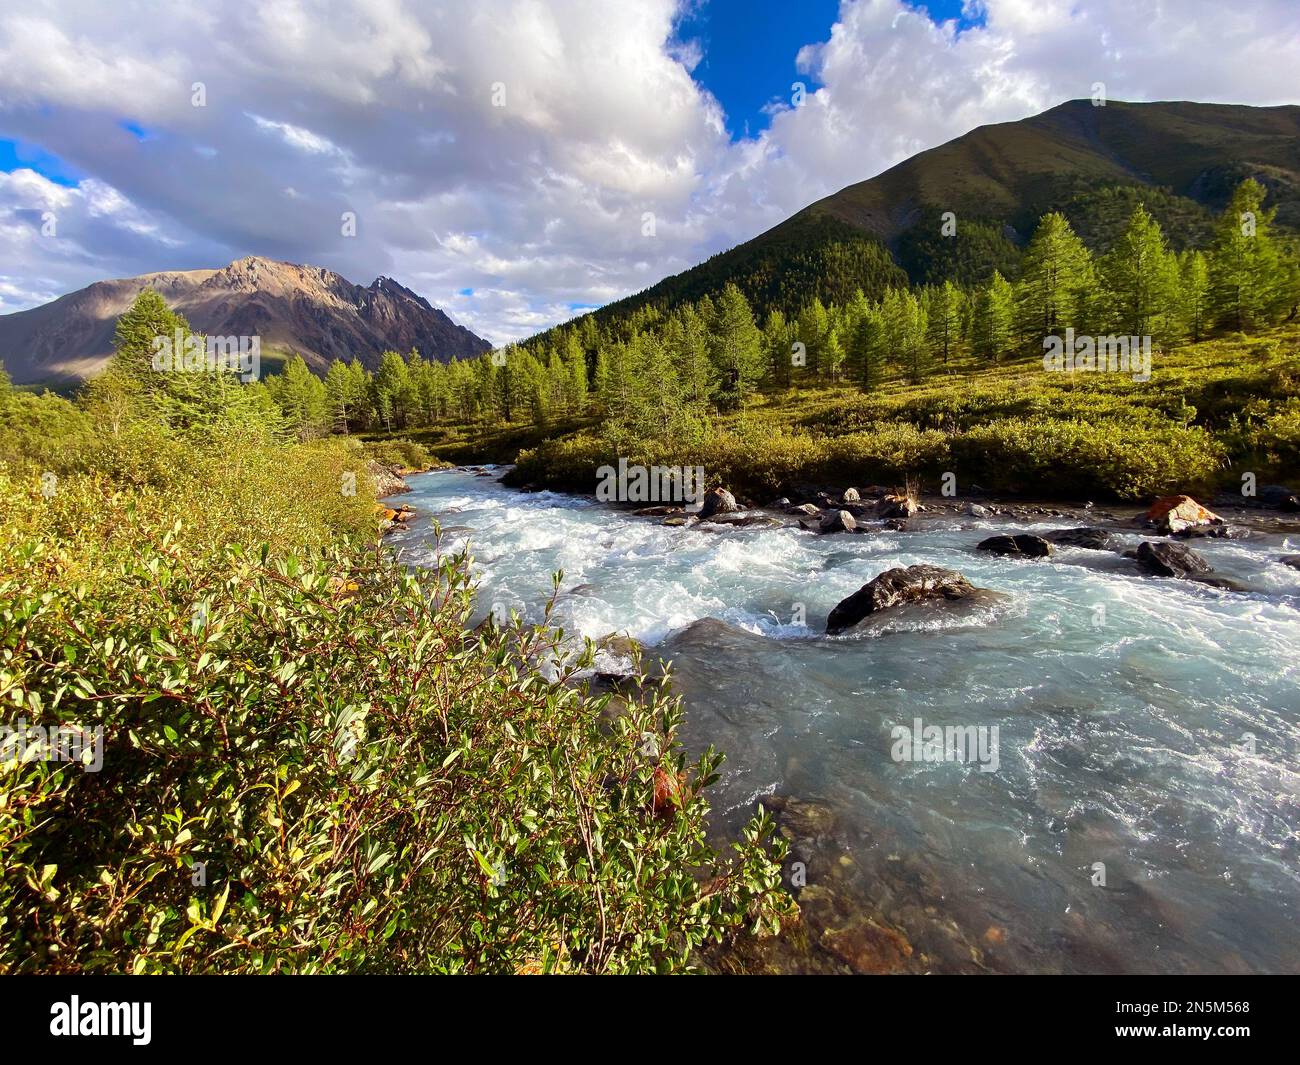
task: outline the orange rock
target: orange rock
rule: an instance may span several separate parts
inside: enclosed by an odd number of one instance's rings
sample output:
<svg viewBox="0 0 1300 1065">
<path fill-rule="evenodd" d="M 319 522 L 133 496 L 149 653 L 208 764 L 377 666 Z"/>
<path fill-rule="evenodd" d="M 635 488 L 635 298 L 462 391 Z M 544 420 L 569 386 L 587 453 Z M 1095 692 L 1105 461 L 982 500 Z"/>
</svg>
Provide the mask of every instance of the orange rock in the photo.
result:
<svg viewBox="0 0 1300 1065">
<path fill-rule="evenodd" d="M 1005 939 L 1005 933 L 1002 928 L 995 926 L 990 926 L 986 931 L 983 938 L 990 944 L 997 945 L 1002 944 Z"/>
<path fill-rule="evenodd" d="M 1186 495 L 1176 495 L 1158 499 L 1147 512 L 1146 520 L 1154 524 L 1160 529 L 1171 533 L 1195 525 L 1202 525 L 1223 522 L 1221 518 L 1204 507 L 1191 497 Z"/>
</svg>

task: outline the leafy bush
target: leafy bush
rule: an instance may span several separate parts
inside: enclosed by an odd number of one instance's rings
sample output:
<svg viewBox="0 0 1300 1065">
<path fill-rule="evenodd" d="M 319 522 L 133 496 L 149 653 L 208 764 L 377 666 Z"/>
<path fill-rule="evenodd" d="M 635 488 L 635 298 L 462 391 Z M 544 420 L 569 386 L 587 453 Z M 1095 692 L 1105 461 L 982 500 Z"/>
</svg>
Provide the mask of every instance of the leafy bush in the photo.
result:
<svg viewBox="0 0 1300 1065">
<path fill-rule="evenodd" d="M 473 602 L 465 558 L 447 556 L 432 570 L 405 570 L 383 549 L 348 545 L 295 550 L 228 546 L 185 523 L 164 530 L 140 508 L 150 500 L 94 479 L 75 479 L 59 489 L 60 518 L 86 521 L 83 537 L 54 537 L 40 523 L 48 501 L 0 476 L 0 698 L 5 724 L 104 726 L 102 771 L 48 761 L 0 762 L 0 972 L 673 971 L 687 966 L 693 948 L 740 925 L 772 929 L 789 904 L 780 892 L 769 818 L 755 819 L 727 862 L 705 843 L 703 796 L 719 759 L 711 751 L 691 766 L 674 740 L 681 705 L 659 688 L 646 687 L 617 714 L 602 700 L 542 680 L 531 666 L 555 641 L 542 627 L 466 635 Z M 128 549 L 98 551 L 115 538 Z"/>
<path fill-rule="evenodd" d="M 393 438 L 365 442 L 364 447 L 367 454 L 382 464 L 410 470 L 424 470 L 443 467 L 448 464 L 440 462 L 423 444 L 406 439 Z"/>
<path fill-rule="evenodd" d="M 1212 484 L 1225 460 L 1223 448 L 1201 428 L 1100 425 L 1050 419 L 1035 419 L 1018 422 L 1001 422 L 968 431 L 954 440 L 953 453 L 959 480 L 973 480 L 987 488 L 1016 492 L 1040 491 L 1052 495 L 1099 498 L 1141 499 L 1178 490 L 1199 490 Z"/>
</svg>

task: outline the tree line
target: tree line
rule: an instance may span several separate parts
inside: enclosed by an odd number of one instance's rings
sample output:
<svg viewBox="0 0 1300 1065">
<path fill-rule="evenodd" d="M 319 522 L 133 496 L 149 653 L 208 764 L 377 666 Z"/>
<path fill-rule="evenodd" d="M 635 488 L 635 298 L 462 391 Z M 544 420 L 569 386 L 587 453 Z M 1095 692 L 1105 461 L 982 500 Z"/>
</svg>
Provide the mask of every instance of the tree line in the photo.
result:
<svg viewBox="0 0 1300 1065">
<path fill-rule="evenodd" d="M 1174 253 L 1158 223 L 1141 203 L 1135 206 L 1121 235 L 1104 254 L 1094 255 L 1059 212 L 1044 214 L 1023 253 L 1019 278 L 1012 281 L 995 268 L 981 285 L 890 283 L 870 296 L 861 287 L 839 304 L 813 299 L 792 316 L 771 309 L 759 323 L 743 293 L 733 284 L 666 312 L 650 304 L 601 326 L 591 314 L 525 342 L 446 364 L 411 353 L 384 352 L 373 372 L 356 359 L 332 361 L 322 380 L 296 355 L 252 391 L 300 434 L 400 432 L 446 424 L 528 423 L 543 429 L 560 420 L 599 417 L 618 432 L 646 436 L 702 433 L 709 414 L 739 409 L 756 392 L 846 385 L 872 392 L 891 374 L 917 383 L 961 357 L 991 362 L 1042 352 L 1042 340 L 1073 328 L 1077 334 L 1151 336 L 1157 348 L 1198 341 L 1217 331 L 1253 332 L 1295 315 L 1300 296 L 1300 260 L 1293 240 L 1276 235 L 1262 185 L 1249 179 L 1236 189 L 1206 246 Z M 148 328 L 160 324 L 154 307 Z"/>
</svg>

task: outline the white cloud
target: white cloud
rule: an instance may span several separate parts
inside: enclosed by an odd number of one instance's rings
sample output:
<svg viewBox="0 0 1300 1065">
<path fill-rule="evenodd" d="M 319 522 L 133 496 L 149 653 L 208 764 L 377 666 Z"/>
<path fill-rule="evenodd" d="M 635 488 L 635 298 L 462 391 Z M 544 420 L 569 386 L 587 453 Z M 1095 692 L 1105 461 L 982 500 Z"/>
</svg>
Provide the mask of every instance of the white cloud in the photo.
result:
<svg viewBox="0 0 1300 1065">
<path fill-rule="evenodd" d="M 277 133 L 286 144 L 310 154 L 325 154 L 340 153 L 340 149 L 326 138 L 320 136 L 305 128 L 287 123 L 274 121 L 255 114 L 248 115 L 260 130 Z"/>
<path fill-rule="evenodd" d="M 569 316 L 570 305 L 606 303 L 756 234 L 811 201 L 981 124 L 1024 117 L 1104 84 L 1111 99 L 1192 99 L 1270 104 L 1294 101 L 1294 71 L 1300 67 L 1300 6 L 1292 0 L 1257 0 L 1226 6 L 1215 0 L 986 0 L 982 26 L 958 32 L 895 0 L 846 0 L 824 41 L 790 41 L 790 55 L 819 87 L 798 110 L 779 103 L 761 135 L 732 143 L 718 102 L 696 81 L 701 46 L 673 38 L 681 0 L 453 0 L 437 4 L 398 0 L 267 0 L 257 5 L 215 5 L 195 0 L 140 5 L 136 18 L 91 0 L 52 0 L 0 20 L 0 132 L 40 146 L 88 176 L 74 190 L 11 175 L 0 183 L 0 309 L 94 280 L 144 270 L 213 266 L 250 252 L 329 266 L 364 284 L 378 274 L 394 276 L 494 342 L 512 339 Z M 31 237 L 38 198 L 59 198 L 76 223 L 58 247 Z M 357 237 L 340 234 L 342 212 L 357 213 Z M 208 105 L 191 107 L 192 84 L 204 83 Z M 643 213 L 655 215 L 655 237 L 642 236 Z M 122 128 L 125 121 L 147 128 L 143 141 Z"/>
</svg>

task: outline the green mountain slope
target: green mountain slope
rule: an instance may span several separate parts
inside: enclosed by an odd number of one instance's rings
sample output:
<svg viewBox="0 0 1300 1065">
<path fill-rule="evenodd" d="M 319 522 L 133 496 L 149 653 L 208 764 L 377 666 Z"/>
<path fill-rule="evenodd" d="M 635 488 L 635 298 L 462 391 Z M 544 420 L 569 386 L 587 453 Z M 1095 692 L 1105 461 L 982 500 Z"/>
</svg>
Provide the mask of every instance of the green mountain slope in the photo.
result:
<svg viewBox="0 0 1300 1065">
<path fill-rule="evenodd" d="M 1025 120 L 982 127 L 816 202 L 766 233 L 595 313 L 599 321 L 615 321 L 648 304 L 670 307 L 720 290 L 728 280 L 736 283 L 759 312 L 775 305 L 790 314 L 811 299 L 838 300 L 858 286 L 873 295 L 907 275 L 914 281 L 981 281 L 995 267 L 1014 277 L 1020 250 L 1042 213 L 1061 209 L 1093 250 L 1104 250 L 1125 223 L 1134 203 L 1141 199 L 1162 226 L 1175 250 L 1204 240 L 1211 219 L 1241 180 L 1253 176 L 1266 186 L 1280 226 L 1300 233 L 1300 106 L 1261 107 L 1191 103 L 1111 103 L 1098 107 L 1085 100 L 1068 102 Z M 942 212 L 956 215 L 956 236 L 940 235 Z"/>
</svg>

